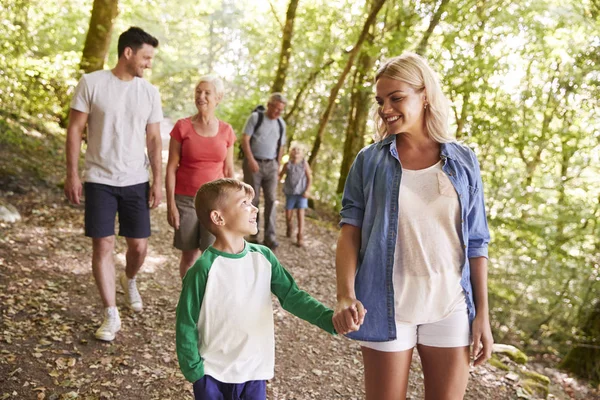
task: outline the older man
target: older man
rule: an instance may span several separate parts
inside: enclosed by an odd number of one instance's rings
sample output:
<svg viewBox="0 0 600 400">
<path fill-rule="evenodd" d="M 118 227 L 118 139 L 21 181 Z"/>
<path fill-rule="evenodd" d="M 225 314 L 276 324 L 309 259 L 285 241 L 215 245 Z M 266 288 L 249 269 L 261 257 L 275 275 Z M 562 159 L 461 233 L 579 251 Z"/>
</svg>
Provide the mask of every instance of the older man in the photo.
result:
<svg viewBox="0 0 600 400">
<path fill-rule="evenodd" d="M 245 157 L 243 163 L 244 181 L 254 187 L 255 195 L 252 204 L 258 208 L 260 192 L 262 187 L 265 201 L 264 214 L 264 244 L 273 250 L 279 246 L 276 237 L 276 210 L 275 206 L 279 167 L 286 140 L 286 125 L 281 116 L 287 103 L 286 98 L 280 93 L 273 93 L 270 97 L 265 111 L 259 109 L 253 112 L 248 119 L 244 128 L 244 133 L 242 141 L 242 148 Z M 257 235 L 251 237 L 249 241 L 258 242 Z"/>
</svg>

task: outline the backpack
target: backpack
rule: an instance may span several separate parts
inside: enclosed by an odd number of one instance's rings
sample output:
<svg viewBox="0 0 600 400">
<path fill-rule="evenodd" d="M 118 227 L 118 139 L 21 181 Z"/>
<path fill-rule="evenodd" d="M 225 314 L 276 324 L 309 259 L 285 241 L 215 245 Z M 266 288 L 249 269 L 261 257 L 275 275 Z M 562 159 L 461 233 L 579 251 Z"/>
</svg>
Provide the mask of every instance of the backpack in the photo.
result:
<svg viewBox="0 0 600 400">
<path fill-rule="evenodd" d="M 258 130 L 262 124 L 264 119 L 264 115 L 266 110 L 263 105 L 257 105 L 252 111 L 252 113 L 257 113 L 258 119 L 255 125 L 253 134 L 250 139 L 250 144 L 251 146 L 254 139 L 254 135 Z M 277 144 L 276 155 L 276 159 L 278 158 L 284 129 L 283 124 L 280 118 L 277 119 L 279 130 L 279 136 Z M 240 140 L 239 147 L 239 159 L 244 159 L 244 154 L 243 149 Z"/>
</svg>

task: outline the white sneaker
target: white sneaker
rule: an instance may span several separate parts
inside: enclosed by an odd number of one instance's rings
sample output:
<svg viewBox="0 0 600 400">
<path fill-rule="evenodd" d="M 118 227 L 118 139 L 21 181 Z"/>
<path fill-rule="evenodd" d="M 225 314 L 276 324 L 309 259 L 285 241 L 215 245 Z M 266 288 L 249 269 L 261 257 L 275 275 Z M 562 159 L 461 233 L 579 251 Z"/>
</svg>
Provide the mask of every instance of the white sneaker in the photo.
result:
<svg viewBox="0 0 600 400">
<path fill-rule="evenodd" d="M 109 307 L 105 308 L 105 312 L 104 320 L 102 324 L 95 333 L 95 337 L 99 340 L 106 341 L 110 341 L 114 340 L 116 333 L 120 330 L 121 326 L 121 322 L 118 310 L 116 307 Z"/>
<path fill-rule="evenodd" d="M 124 272 L 120 276 L 120 282 L 123 289 L 125 293 L 126 300 L 128 305 L 133 311 L 138 312 L 142 311 L 143 305 L 142 300 L 137 288 L 135 279 L 128 279 Z"/>
</svg>

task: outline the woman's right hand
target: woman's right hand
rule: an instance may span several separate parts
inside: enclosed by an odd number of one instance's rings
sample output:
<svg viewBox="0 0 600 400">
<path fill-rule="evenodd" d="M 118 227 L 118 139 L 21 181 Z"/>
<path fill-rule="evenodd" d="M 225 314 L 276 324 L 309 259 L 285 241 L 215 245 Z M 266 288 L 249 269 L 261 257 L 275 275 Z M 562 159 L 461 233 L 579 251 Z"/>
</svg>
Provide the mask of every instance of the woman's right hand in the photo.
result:
<svg viewBox="0 0 600 400">
<path fill-rule="evenodd" d="M 169 225 L 175 229 L 178 230 L 180 226 L 180 217 L 179 212 L 176 206 L 170 206 L 172 207 L 168 207 L 167 216 Z"/>
<path fill-rule="evenodd" d="M 337 302 L 333 318 L 334 327 L 338 334 L 346 334 L 354 331 L 358 331 L 363 323 L 365 315 L 367 312 L 362 303 L 358 300 L 354 298 L 344 297 L 346 298 L 340 298 Z"/>
</svg>

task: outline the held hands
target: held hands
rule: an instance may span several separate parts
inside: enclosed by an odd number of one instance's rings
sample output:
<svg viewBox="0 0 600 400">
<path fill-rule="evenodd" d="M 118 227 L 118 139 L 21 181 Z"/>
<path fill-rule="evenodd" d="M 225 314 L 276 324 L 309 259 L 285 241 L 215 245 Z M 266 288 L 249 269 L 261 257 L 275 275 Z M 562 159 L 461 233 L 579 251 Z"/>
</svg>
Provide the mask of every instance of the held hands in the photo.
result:
<svg viewBox="0 0 600 400">
<path fill-rule="evenodd" d="M 67 176 L 64 186 L 64 192 L 69 201 L 73 204 L 79 205 L 81 200 L 82 194 L 82 184 L 78 175 L 72 176 Z"/>
<path fill-rule="evenodd" d="M 493 339 L 489 320 L 489 316 L 485 313 L 478 313 L 472 325 L 473 342 L 472 351 L 473 365 L 476 366 L 484 364 L 492 355 Z"/>
<path fill-rule="evenodd" d="M 363 323 L 365 315 L 367 311 L 364 307 L 361 302 L 356 299 L 348 298 L 339 299 L 336 306 L 333 318 L 334 327 L 339 334 L 346 334 L 354 331 L 358 331 Z"/>
</svg>

